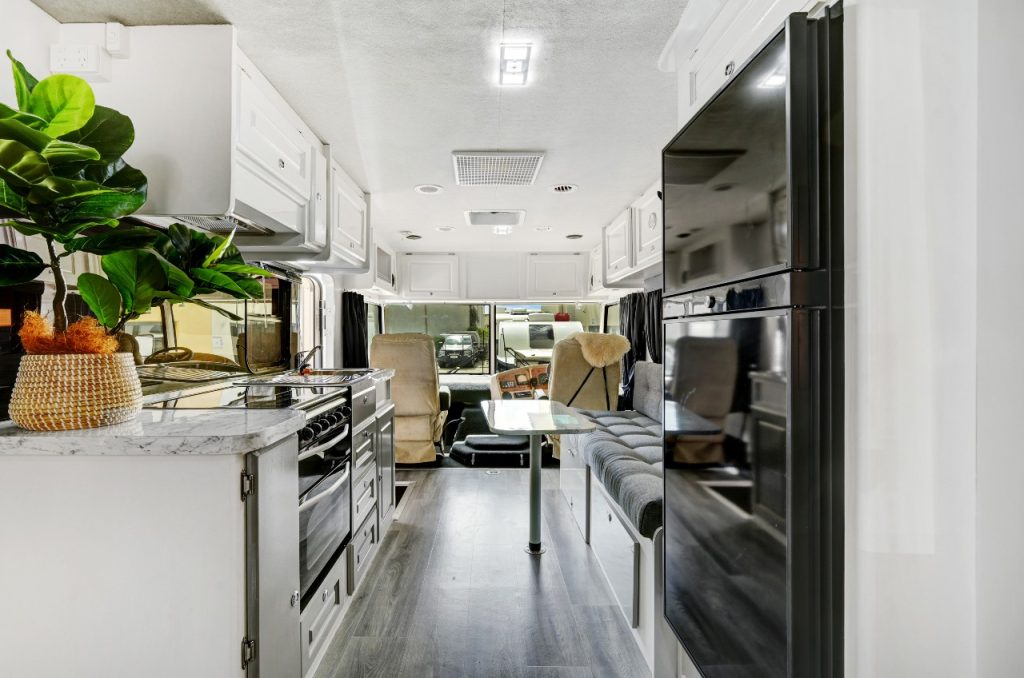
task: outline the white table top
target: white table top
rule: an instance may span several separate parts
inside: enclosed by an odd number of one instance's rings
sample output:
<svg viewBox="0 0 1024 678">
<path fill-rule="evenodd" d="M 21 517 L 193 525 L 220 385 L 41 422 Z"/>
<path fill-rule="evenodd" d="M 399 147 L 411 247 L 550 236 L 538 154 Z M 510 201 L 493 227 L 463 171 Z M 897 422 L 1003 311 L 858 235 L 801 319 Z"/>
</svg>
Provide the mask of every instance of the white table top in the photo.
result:
<svg viewBox="0 0 1024 678">
<path fill-rule="evenodd" d="M 494 433 L 508 435 L 563 434 L 588 432 L 597 428 L 594 424 L 581 416 L 574 410 L 558 402 L 547 400 L 488 400 L 481 404 L 489 427 Z"/>
</svg>

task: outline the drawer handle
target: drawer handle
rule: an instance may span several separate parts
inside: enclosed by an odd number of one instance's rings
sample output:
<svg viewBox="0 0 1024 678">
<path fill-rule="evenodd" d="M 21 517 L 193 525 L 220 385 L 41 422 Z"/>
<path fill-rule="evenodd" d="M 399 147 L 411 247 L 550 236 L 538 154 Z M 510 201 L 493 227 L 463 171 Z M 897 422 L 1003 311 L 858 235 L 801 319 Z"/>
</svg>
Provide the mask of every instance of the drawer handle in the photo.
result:
<svg viewBox="0 0 1024 678">
<path fill-rule="evenodd" d="M 322 602 L 326 602 L 328 598 L 328 591 L 326 588 L 322 593 Z"/>
<path fill-rule="evenodd" d="M 278 159 L 278 166 L 280 169 L 284 169 L 286 165 L 285 161 L 282 159 Z"/>
<path fill-rule="evenodd" d="M 613 518 L 611 513 L 609 513 L 608 516 L 608 521 L 611 522 L 612 522 Z"/>
</svg>

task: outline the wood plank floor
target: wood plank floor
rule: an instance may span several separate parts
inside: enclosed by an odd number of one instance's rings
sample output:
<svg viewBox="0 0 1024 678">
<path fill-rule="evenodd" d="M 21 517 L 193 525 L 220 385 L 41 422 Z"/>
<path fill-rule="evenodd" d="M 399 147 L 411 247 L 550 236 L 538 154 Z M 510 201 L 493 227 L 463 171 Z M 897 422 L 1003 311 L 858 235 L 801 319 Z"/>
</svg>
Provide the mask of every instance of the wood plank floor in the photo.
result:
<svg viewBox="0 0 1024 678">
<path fill-rule="evenodd" d="M 544 470 L 544 541 L 548 551 L 538 559 L 523 552 L 528 536 L 528 471 L 508 468 L 492 475 L 479 468 L 399 471 L 398 480 L 416 481 L 404 500 L 401 514 L 386 536 L 315 678 L 505 678 L 650 678 L 650 673 L 592 553 L 585 544 L 557 488 L 557 470 Z"/>
</svg>

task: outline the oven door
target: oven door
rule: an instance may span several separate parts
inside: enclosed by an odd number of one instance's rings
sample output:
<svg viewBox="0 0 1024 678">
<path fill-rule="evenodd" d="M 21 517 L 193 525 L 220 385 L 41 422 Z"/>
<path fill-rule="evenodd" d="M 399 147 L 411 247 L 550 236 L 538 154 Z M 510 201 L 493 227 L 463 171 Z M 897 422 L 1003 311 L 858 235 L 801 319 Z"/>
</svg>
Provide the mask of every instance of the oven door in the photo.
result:
<svg viewBox="0 0 1024 678">
<path fill-rule="evenodd" d="M 806 350 L 816 311 L 781 309 L 751 313 L 697 316 L 664 323 L 666 413 L 665 418 L 665 615 L 702 674 L 756 678 L 782 678 L 791 675 L 788 654 L 792 634 L 789 607 L 794 595 L 790 579 L 793 554 L 791 507 L 793 447 L 791 390 L 794 378 L 805 379 Z"/>
<path fill-rule="evenodd" d="M 314 590 L 318 579 L 350 535 L 351 463 L 349 459 L 331 459 L 323 460 L 316 457 L 302 462 L 303 467 L 317 462 L 327 471 L 299 497 L 300 584 L 302 596 L 302 606 L 306 604 L 308 594 Z"/>
</svg>

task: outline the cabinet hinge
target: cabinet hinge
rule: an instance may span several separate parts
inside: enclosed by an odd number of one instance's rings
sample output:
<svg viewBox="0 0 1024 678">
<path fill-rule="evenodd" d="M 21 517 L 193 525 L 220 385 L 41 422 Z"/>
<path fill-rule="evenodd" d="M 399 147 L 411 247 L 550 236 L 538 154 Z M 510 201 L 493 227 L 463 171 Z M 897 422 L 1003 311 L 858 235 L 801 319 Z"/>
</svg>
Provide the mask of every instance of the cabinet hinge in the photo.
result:
<svg viewBox="0 0 1024 678">
<path fill-rule="evenodd" d="M 246 501 L 248 497 L 255 493 L 255 480 L 253 474 L 244 471 L 241 473 L 240 488 L 241 501 Z"/>
<path fill-rule="evenodd" d="M 248 665 L 255 660 L 256 648 L 255 640 L 246 637 L 242 639 L 241 646 L 241 667 L 243 670 L 247 669 Z"/>
</svg>

